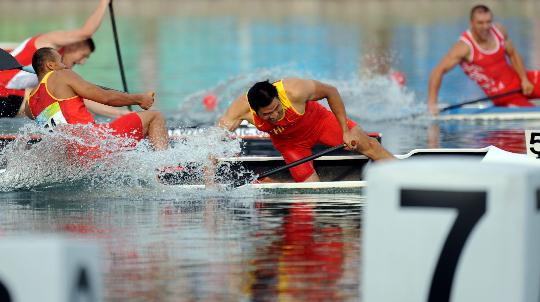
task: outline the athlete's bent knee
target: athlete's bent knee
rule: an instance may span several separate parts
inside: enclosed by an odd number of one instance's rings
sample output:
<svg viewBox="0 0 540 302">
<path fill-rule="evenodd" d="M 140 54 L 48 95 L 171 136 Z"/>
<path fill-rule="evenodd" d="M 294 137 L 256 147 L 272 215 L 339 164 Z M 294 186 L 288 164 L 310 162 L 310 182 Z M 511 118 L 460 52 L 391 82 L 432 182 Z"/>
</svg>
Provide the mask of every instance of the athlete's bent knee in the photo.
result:
<svg viewBox="0 0 540 302">
<path fill-rule="evenodd" d="M 292 176 L 295 182 L 303 182 L 307 180 L 309 178 L 315 173 L 316 175 L 316 172 L 311 164 L 307 163 L 294 167 L 289 169 Z"/>
</svg>

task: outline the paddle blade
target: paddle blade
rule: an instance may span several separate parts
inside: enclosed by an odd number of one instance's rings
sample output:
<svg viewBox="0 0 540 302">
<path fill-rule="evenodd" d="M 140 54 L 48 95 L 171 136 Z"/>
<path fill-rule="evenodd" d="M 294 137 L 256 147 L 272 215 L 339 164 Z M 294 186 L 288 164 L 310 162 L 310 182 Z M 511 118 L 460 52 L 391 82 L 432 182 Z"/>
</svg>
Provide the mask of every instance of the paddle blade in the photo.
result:
<svg viewBox="0 0 540 302">
<path fill-rule="evenodd" d="M 16 59 L 10 54 L 4 50 L 0 48 L 0 70 L 22 69 L 22 67 Z"/>
</svg>

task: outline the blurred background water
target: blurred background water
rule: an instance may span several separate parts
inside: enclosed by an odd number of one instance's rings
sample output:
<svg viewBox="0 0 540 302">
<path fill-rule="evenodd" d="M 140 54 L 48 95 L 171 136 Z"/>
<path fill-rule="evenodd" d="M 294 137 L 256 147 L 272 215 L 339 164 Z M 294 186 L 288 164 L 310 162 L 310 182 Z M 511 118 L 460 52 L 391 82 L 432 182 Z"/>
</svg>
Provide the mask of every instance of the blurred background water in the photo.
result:
<svg viewBox="0 0 540 302">
<path fill-rule="evenodd" d="M 540 128 L 540 121 L 437 122 L 425 117 L 409 118 L 426 110 L 427 80 L 432 69 L 467 27 L 471 1 L 369 1 L 337 0 L 333 1 L 293 0 L 286 1 L 230 0 L 152 1 L 116 0 L 114 4 L 122 52 L 130 91 L 156 90 L 158 97 L 156 108 L 165 112 L 170 128 L 199 124 L 211 125 L 235 98 L 243 93 L 256 81 L 289 77 L 312 78 L 338 86 L 350 114 L 365 130 L 382 132 L 384 145 L 394 153 L 404 153 L 414 148 L 435 147 L 481 147 L 493 144 L 510 150 L 523 152 L 523 129 Z M 105 247 L 106 299 L 112 301 L 273 300 L 309 300 L 356 301 L 358 296 L 362 197 L 354 195 L 270 195 L 257 192 L 185 192 L 179 189 L 126 183 L 122 180 L 104 188 L 83 182 L 12 189 L 0 194 L 0 236 L 30 233 L 68 233 L 82 240 L 95 239 Z M 17 43 L 37 33 L 81 26 L 98 1 L 30 0 L 2 0 L 0 4 L 0 41 Z M 495 20 L 506 26 L 528 69 L 540 69 L 540 2 L 524 1 L 484 1 L 494 12 Z M 75 69 L 85 78 L 96 83 L 120 89 L 121 85 L 109 16 L 94 37 L 98 49 L 86 64 Z M 440 96 L 441 102 L 451 104 L 482 97 L 482 92 L 456 68 L 444 78 Z M 0 119 L 0 131 L 12 134 L 29 121 Z M 205 112 L 201 99 L 214 94 L 219 101 L 217 112 Z M 165 164 L 164 160 L 141 153 L 135 167 L 147 167 L 148 162 Z M 406 84 L 402 87 L 390 76 L 397 71 L 406 77 Z M 209 140 L 192 143 L 190 151 L 208 148 Z M 166 161 L 176 160 L 189 150 L 164 155 Z M 9 157 L 26 165 L 24 154 L 15 152 Z M 6 179 L 7 183 L 25 179 Z"/>
<path fill-rule="evenodd" d="M 130 91 L 156 90 L 158 95 L 157 108 L 166 112 L 171 127 L 204 123 L 211 124 L 237 96 L 243 93 L 256 81 L 289 77 L 304 77 L 317 79 L 337 86 L 344 97 L 349 115 L 360 123 L 366 130 L 383 132 L 386 147 L 395 152 L 403 152 L 420 147 L 479 147 L 486 144 L 477 140 L 463 140 L 455 137 L 468 136 L 479 137 L 492 136 L 493 130 L 503 139 L 508 135 L 503 131 L 538 127 L 538 122 L 451 122 L 437 123 L 425 118 L 405 119 L 412 114 L 425 111 L 427 81 L 431 70 L 468 26 L 468 13 L 472 4 L 468 1 L 271 1 L 123 1 L 115 2 L 119 35 Z M 31 35 L 46 31 L 80 26 L 97 4 L 92 1 L 6 1 L 1 2 L 0 41 L 19 42 Z M 540 9 L 537 1 L 486 1 L 494 12 L 495 20 L 506 26 L 512 41 L 523 57 L 528 69 L 540 69 L 540 21 L 536 17 Z M 110 22 L 107 15 L 95 37 L 97 49 L 86 65 L 76 69 L 88 80 L 113 87 L 121 88 Z M 440 96 L 441 102 L 451 104 L 482 97 L 480 89 L 463 75 L 458 67 L 444 78 Z M 215 95 L 219 101 L 217 112 L 205 112 L 201 102 L 205 95 Z M 396 70 L 406 77 L 406 87 L 400 88 L 390 76 Z"/>
</svg>

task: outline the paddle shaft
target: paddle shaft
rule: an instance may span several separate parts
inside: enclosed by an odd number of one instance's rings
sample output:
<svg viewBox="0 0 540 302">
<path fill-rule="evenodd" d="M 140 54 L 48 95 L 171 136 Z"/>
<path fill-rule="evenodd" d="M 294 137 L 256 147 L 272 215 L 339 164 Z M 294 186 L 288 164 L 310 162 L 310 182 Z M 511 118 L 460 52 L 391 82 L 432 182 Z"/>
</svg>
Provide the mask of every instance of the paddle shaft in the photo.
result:
<svg viewBox="0 0 540 302">
<path fill-rule="evenodd" d="M 109 4 L 109 8 L 110 14 L 113 33 L 114 38 L 117 57 L 122 81 L 123 87 L 124 92 L 128 93 L 127 81 L 126 80 L 124 69 L 123 62 L 121 54 L 119 42 L 115 18 L 113 6 L 113 1 L 111 0 Z M 128 108 L 131 112 L 133 107 L 129 104 Z"/>
<path fill-rule="evenodd" d="M 309 156 L 281 167 L 276 168 L 262 173 L 256 179 L 260 179 L 274 174 L 282 171 L 296 166 L 312 160 L 332 152 L 345 148 L 345 145 L 338 145 L 333 147 L 332 147 L 315 154 Z"/>
<path fill-rule="evenodd" d="M 521 89 L 517 89 L 515 90 L 514 90 L 496 95 L 490 96 L 485 97 L 469 101 L 458 104 L 453 105 L 443 108 L 438 112 L 443 112 L 449 110 L 461 107 L 465 105 L 471 104 L 484 101 L 500 98 L 506 96 L 517 93 L 521 92 Z"/>
</svg>

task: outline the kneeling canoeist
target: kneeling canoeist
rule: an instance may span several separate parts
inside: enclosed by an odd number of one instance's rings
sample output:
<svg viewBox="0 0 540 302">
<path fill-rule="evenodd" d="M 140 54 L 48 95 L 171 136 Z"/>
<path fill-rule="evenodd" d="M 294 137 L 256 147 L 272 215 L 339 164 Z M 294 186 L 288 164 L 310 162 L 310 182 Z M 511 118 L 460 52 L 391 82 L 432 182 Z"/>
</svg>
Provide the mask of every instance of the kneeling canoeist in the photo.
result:
<svg viewBox="0 0 540 302">
<path fill-rule="evenodd" d="M 92 124 L 96 126 L 109 128 L 113 134 L 122 137 L 128 137 L 137 141 L 147 137 L 155 150 L 165 150 L 168 146 L 168 135 L 163 116 L 158 112 L 153 111 L 135 112 L 125 115 L 113 121 L 109 124 L 96 124 L 93 116 L 88 111 L 84 103 L 83 98 L 107 105 L 118 106 L 137 105 L 146 110 L 150 108 L 154 101 L 154 93 L 136 94 L 129 94 L 112 90 L 105 90 L 86 81 L 63 64 L 60 54 L 52 48 L 40 48 L 33 54 L 32 65 L 38 77 L 39 85 L 31 92 L 26 109 L 27 116 L 44 126 L 54 127 L 60 124 Z"/>
<path fill-rule="evenodd" d="M 62 61 L 67 67 L 72 68 L 76 65 L 83 65 L 95 49 L 95 45 L 92 36 L 98 29 L 102 21 L 104 15 L 111 0 L 100 0 L 98 5 L 94 11 L 88 18 L 83 26 L 75 29 L 54 31 L 37 34 L 24 40 L 21 44 L 14 49 L 11 54 L 26 70 L 10 70 L 0 71 L 0 118 L 7 117 L 16 117 L 23 116 L 25 111 L 25 92 L 36 87 L 38 83 L 36 75 L 28 71 L 31 67 L 32 56 L 38 48 L 51 47 L 59 51 L 62 56 Z M 89 100 L 85 100 L 85 104 L 90 111 L 96 114 L 111 118 L 116 118 L 128 113 L 128 110 L 103 105 Z"/>
<path fill-rule="evenodd" d="M 460 63 L 465 74 L 480 86 L 487 96 L 491 97 L 495 106 L 524 107 L 530 107 L 535 106 L 528 100 L 540 97 L 540 71 L 529 71 L 525 69 L 522 58 L 512 43 L 504 27 L 500 24 L 493 23 L 491 10 L 487 6 L 477 5 L 470 10 L 470 28 L 462 34 L 460 38 L 441 61 L 433 70 L 430 77 L 428 91 L 428 109 L 433 116 L 439 113 L 437 106 L 437 97 L 443 75 Z M 521 88 L 521 92 L 511 93 Z M 509 95 L 497 97 L 508 93 Z M 508 57 L 511 64 L 507 63 Z"/>
<path fill-rule="evenodd" d="M 347 118 L 345 107 L 338 91 L 335 87 L 313 80 L 290 78 L 271 83 L 267 81 L 257 83 L 251 87 L 246 95 L 241 96 L 233 102 L 219 121 L 219 125 L 231 131 L 235 130 L 243 120 L 250 122 L 260 130 L 269 133 L 271 139 L 274 146 L 283 156 L 287 164 L 308 156 L 312 154 L 312 148 L 319 143 L 330 146 L 339 145 L 345 143 L 348 150 L 355 150 L 374 160 L 387 159 L 393 158 L 393 155 L 383 148 L 376 139 L 368 137 L 352 120 Z M 296 182 L 313 181 L 320 181 L 311 161 L 289 169 Z M 326 98 L 332 112 L 320 105 L 317 101 Z"/>
</svg>

